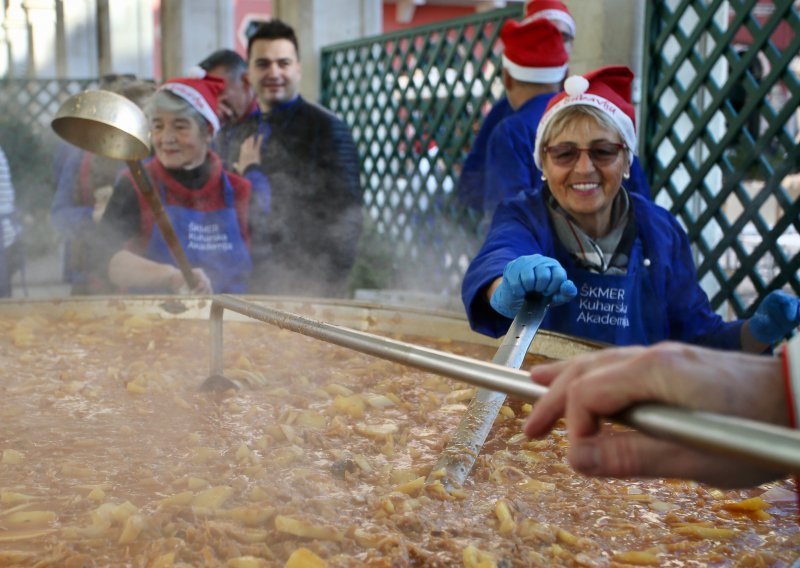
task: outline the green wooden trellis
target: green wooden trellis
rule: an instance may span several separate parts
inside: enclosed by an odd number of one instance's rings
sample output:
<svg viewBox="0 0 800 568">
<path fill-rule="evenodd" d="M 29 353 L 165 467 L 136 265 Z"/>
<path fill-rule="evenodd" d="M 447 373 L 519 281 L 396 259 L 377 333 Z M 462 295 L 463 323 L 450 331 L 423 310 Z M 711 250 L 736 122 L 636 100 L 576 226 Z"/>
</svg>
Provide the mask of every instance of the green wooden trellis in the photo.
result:
<svg viewBox="0 0 800 568">
<path fill-rule="evenodd" d="M 658 202 L 667 207 L 684 223 L 697 254 L 698 273 L 716 308 L 727 307 L 731 318 L 750 314 L 755 301 L 771 290 L 784 288 L 800 295 L 800 236 L 800 201 L 787 187 L 786 176 L 799 171 L 800 151 L 790 123 L 800 101 L 800 87 L 791 63 L 800 49 L 798 2 L 777 0 L 767 17 L 757 0 L 669 0 L 647 3 L 645 76 L 642 109 L 641 158 Z M 499 81 L 499 27 L 506 18 L 520 16 L 521 6 L 326 48 L 322 54 L 322 103 L 350 123 L 363 163 L 362 176 L 367 211 L 379 237 L 386 240 L 400 270 L 392 286 L 456 295 L 466 266 L 480 243 L 479 219 L 459 204 L 453 192 L 461 165 L 482 116 L 503 91 Z M 745 29 L 753 38 L 747 51 L 737 50 L 736 37 Z M 755 60 L 770 67 L 758 81 L 752 70 Z M 768 99 L 777 88 L 786 95 L 779 105 Z M 777 47 L 773 41 L 779 28 L 789 43 Z M 404 273 L 419 276 L 402 281 Z"/>
<path fill-rule="evenodd" d="M 758 300 L 771 290 L 783 288 L 800 295 L 800 202 L 797 188 L 789 189 L 800 167 L 800 148 L 797 127 L 800 86 L 797 75 L 800 47 L 800 3 L 787 0 L 766 3 L 753 0 L 671 0 L 648 3 L 647 16 L 648 57 L 646 61 L 642 157 L 659 202 L 667 206 L 682 221 L 697 252 L 698 272 L 716 309 L 726 304 L 732 317 L 750 316 Z M 750 36 L 747 46 L 737 46 L 737 37 Z"/>
<path fill-rule="evenodd" d="M 465 269 L 479 246 L 479 217 L 459 204 L 454 192 L 460 167 L 483 116 L 503 92 L 500 77 L 499 29 L 506 18 L 522 16 L 522 5 L 330 47 L 322 51 L 322 103 L 350 124 L 362 161 L 362 182 L 365 189 L 365 208 L 379 238 L 387 241 L 397 270 L 391 287 L 457 295 Z"/>
</svg>

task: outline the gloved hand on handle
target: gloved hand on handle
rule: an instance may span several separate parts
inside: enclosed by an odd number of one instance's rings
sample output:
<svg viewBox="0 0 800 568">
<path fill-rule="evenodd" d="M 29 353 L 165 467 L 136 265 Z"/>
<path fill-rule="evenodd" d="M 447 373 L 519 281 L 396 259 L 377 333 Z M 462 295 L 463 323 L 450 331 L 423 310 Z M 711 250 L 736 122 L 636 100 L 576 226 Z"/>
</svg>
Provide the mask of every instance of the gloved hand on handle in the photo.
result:
<svg viewBox="0 0 800 568">
<path fill-rule="evenodd" d="M 554 259 L 538 254 L 520 257 L 508 263 L 504 270 L 501 282 L 490 298 L 490 304 L 495 311 L 513 320 L 523 303 L 526 295 L 536 293 L 547 297 L 552 296 L 552 305 L 558 305 L 568 302 L 577 295 L 577 289 L 573 282 L 567 278 L 566 270 Z"/>
<path fill-rule="evenodd" d="M 773 345 L 791 333 L 800 323 L 800 299 L 781 291 L 773 291 L 768 294 L 760 304 L 754 314 L 749 321 L 749 330 L 755 339 L 762 343 Z"/>
</svg>

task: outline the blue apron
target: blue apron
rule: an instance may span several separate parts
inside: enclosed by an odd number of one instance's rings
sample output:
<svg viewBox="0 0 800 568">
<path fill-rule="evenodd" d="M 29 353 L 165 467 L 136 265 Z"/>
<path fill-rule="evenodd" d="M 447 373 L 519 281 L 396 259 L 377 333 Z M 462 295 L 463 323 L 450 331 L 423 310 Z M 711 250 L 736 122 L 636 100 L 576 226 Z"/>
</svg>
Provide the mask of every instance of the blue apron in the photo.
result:
<svg viewBox="0 0 800 568">
<path fill-rule="evenodd" d="M 650 262 L 643 257 L 641 241 L 637 238 L 632 249 L 627 273 L 617 275 L 599 274 L 577 267 L 561 244 L 557 244 L 559 260 L 578 290 L 578 296 L 565 304 L 550 308 L 542 328 L 615 345 L 647 345 L 669 338 L 668 313 L 664 298 L 660 298 L 653 288 Z"/>
<path fill-rule="evenodd" d="M 159 189 L 164 207 L 188 259 L 192 266 L 202 268 L 210 279 L 214 293 L 246 293 L 247 279 L 252 267 L 251 257 L 242 236 L 234 204 L 234 192 L 227 176 L 223 172 L 222 179 L 225 208 L 215 211 L 199 211 L 175 205 L 167 205 L 163 183 L 159 183 Z M 155 224 L 144 256 L 154 261 L 176 265 L 159 228 Z"/>
</svg>

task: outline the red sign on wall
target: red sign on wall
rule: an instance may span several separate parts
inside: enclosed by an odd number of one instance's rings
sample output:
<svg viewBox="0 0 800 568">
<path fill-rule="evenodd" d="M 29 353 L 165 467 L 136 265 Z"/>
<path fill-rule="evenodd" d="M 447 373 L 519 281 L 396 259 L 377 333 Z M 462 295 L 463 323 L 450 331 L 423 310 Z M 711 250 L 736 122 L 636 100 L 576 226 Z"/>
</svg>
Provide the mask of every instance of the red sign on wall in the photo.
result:
<svg viewBox="0 0 800 568">
<path fill-rule="evenodd" d="M 272 4 L 271 0 L 234 0 L 234 15 L 235 43 L 234 50 L 244 57 L 246 57 L 247 47 L 247 32 L 248 28 L 253 22 L 269 20 L 272 14 Z"/>
</svg>

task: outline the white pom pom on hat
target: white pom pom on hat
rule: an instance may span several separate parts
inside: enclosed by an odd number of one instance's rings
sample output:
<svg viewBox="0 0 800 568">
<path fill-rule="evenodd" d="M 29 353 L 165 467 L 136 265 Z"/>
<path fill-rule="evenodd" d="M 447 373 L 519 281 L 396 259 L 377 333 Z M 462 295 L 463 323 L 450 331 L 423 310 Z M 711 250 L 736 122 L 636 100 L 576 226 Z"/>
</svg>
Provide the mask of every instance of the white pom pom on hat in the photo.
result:
<svg viewBox="0 0 800 568">
<path fill-rule="evenodd" d="M 585 77 L 578 75 L 572 75 L 565 80 L 564 87 L 564 91 L 570 96 L 576 96 L 586 93 L 589 87 L 589 82 Z"/>
<path fill-rule="evenodd" d="M 190 78 L 201 79 L 205 78 L 207 74 L 205 70 L 201 67 L 199 65 L 195 65 L 188 69 L 185 76 L 186 78 Z"/>
</svg>

